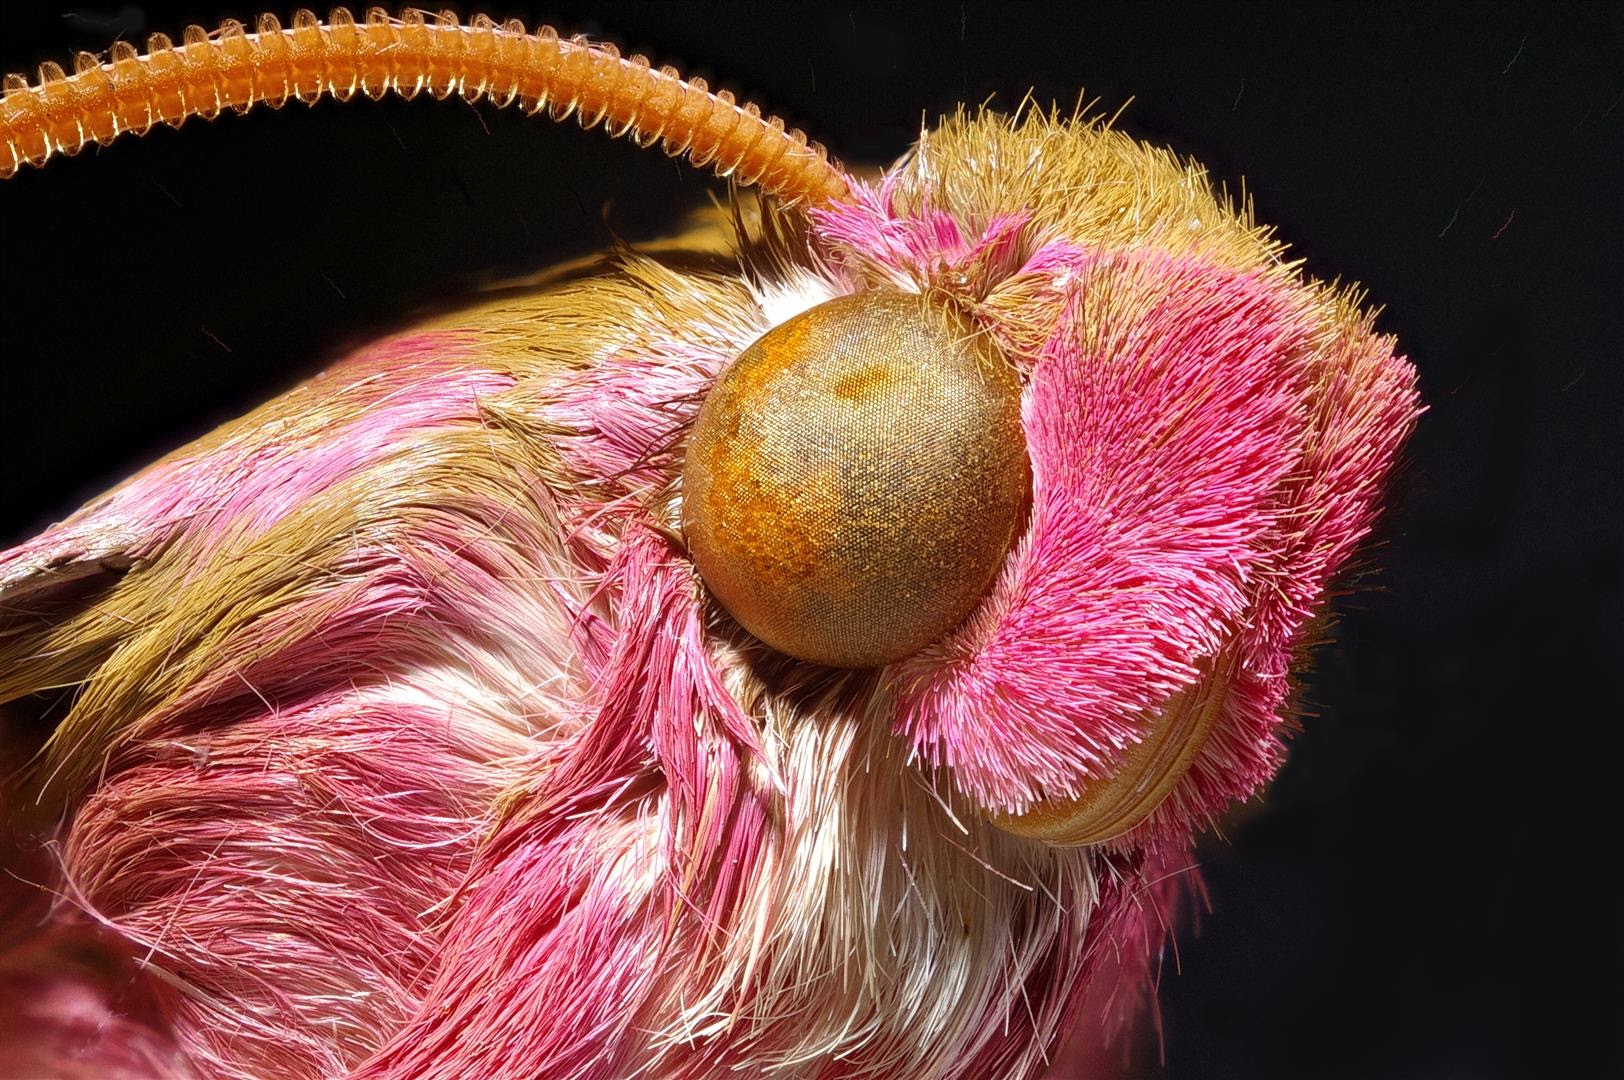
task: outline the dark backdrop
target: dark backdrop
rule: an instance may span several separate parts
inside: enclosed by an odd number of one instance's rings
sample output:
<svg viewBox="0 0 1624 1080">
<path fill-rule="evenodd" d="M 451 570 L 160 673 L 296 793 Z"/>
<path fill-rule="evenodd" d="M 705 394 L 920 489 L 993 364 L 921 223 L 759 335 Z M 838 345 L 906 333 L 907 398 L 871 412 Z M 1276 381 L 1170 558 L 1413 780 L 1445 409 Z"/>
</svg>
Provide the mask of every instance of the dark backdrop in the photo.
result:
<svg viewBox="0 0 1624 1080">
<path fill-rule="evenodd" d="M 1620 903 L 1612 888 L 1621 625 L 1620 433 L 1624 122 L 1624 17 L 1605 6 L 1014 6 L 516 5 L 485 9 L 604 37 L 748 92 L 854 161 L 887 161 L 903 150 L 921 122 L 961 102 L 1074 101 L 1081 87 L 1110 110 L 1132 96 L 1124 128 L 1204 159 L 1217 178 L 1245 188 L 1315 274 L 1362 280 L 1419 368 L 1428 407 L 1374 555 L 1375 587 L 1347 600 L 1335 643 L 1321 652 L 1309 696 L 1317 705 L 1267 806 L 1203 849 L 1212 910 L 1162 982 L 1166 1065 L 1141 1056 L 1141 1072 L 1170 1077 L 1494 1077 L 1589 1074 L 1618 1066 Z M 656 230 L 716 186 L 659 155 L 505 112 L 398 102 L 266 112 L 159 134 L 0 184 L 1 541 L 24 537 L 147 460 L 293 382 L 345 348 L 491 280 Z M 253 13 L 234 0 L 71 7 L 9 0 L 0 16 L 0 67 L 10 71 L 124 36 Z"/>
</svg>

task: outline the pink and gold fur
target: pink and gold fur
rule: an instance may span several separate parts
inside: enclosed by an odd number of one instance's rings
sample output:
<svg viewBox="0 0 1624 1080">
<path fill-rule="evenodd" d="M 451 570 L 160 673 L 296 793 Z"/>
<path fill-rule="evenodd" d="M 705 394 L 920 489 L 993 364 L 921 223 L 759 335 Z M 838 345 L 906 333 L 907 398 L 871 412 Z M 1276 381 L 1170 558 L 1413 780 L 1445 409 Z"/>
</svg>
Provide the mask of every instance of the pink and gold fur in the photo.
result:
<svg viewBox="0 0 1624 1080">
<path fill-rule="evenodd" d="M 0 963 L 0 1072 L 91 1077 L 1037 1077 L 1092 996 L 1140 994 L 1195 831 L 1266 783 L 1280 764 L 1291 668 L 1332 580 L 1371 525 L 1385 476 L 1417 413 L 1412 370 L 1346 292 L 1303 280 L 1268 234 L 1214 198 L 1200 170 L 1096 123 L 986 115 L 950 120 L 856 198 L 808 212 L 747 207 L 672 251 L 630 254 L 392 337 L 154 466 L 0 560 L 0 697 L 73 690 L 25 793 L 45 857 L 15 860 L 41 888 L 19 891 Z M 709 603 L 677 536 L 684 434 L 716 374 L 769 327 L 825 299 L 873 287 L 935 292 L 969 312 L 1019 369 L 1034 488 L 1030 517 L 993 590 L 961 628 L 914 657 L 871 673 L 821 669 L 776 656 Z M 1125 834 L 1088 847 L 1052 844 L 1000 827 L 1111 779 L 1167 703 L 1198 690 L 1214 697 L 1212 724 L 1155 812 Z"/>
</svg>

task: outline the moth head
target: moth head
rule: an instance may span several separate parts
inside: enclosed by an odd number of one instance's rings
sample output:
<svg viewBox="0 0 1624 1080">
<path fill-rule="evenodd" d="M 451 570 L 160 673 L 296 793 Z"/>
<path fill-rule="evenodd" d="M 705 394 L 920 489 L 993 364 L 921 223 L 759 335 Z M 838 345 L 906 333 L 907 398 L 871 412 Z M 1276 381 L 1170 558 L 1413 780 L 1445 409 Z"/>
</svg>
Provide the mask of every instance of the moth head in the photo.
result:
<svg viewBox="0 0 1624 1080">
<path fill-rule="evenodd" d="M 681 490 L 679 541 L 707 595 L 766 647 L 810 666 L 872 668 L 890 730 L 931 779 L 1007 831 L 1046 842 L 1140 844 L 1195 828 L 1273 775 L 1292 660 L 1333 575 L 1370 524 L 1384 473 L 1416 414 L 1412 371 L 1372 329 L 1356 295 L 1305 280 L 1247 215 L 1213 196 L 1201 170 L 1087 119 L 962 117 L 947 121 L 875 184 L 859 183 L 800 133 L 721 92 L 605 46 L 488 20 L 336 11 L 325 23 L 309 13 L 222 28 L 76 58 L 73 75 L 47 64 L 35 85 L 9 76 L 0 103 L 0 176 L 129 132 L 291 99 L 420 93 L 510 104 L 658 145 L 789 207 L 805 234 L 800 271 L 823 283 L 815 300 L 729 344 L 662 490 Z"/>
</svg>

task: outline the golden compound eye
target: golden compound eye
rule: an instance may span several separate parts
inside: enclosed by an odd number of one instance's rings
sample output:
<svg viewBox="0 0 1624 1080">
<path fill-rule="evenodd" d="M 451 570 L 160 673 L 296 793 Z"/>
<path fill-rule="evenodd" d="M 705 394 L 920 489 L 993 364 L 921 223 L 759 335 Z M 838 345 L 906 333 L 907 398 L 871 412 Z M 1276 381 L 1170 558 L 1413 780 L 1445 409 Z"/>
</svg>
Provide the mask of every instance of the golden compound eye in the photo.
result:
<svg viewBox="0 0 1624 1080">
<path fill-rule="evenodd" d="M 774 328 L 749 347 L 715 384 L 697 417 L 685 461 L 683 523 L 693 560 L 711 593 L 745 628 L 776 649 L 799 659 L 843 667 L 874 667 L 909 655 L 950 631 L 975 607 L 994 579 L 1024 514 L 1030 482 L 1017 375 L 996 349 L 953 312 L 913 294 L 871 292 L 829 301 Z"/>
</svg>

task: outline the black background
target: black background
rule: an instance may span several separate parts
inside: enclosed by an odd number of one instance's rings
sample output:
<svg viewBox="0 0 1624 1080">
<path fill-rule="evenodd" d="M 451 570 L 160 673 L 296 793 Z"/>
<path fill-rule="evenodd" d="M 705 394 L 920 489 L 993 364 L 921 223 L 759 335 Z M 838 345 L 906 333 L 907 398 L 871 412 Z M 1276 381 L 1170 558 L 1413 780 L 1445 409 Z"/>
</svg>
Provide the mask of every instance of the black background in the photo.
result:
<svg viewBox="0 0 1624 1080">
<path fill-rule="evenodd" d="M 1179 970 L 1162 980 L 1166 1064 L 1141 1054 L 1139 1072 L 1170 1077 L 1493 1077 L 1600 1074 L 1619 1067 L 1621 907 L 1616 890 L 1621 583 L 1620 426 L 1624 370 L 1624 16 L 1606 6 L 1215 6 L 709 6 L 602 3 L 484 9 L 611 39 L 737 89 L 821 138 L 848 162 L 892 160 L 921 124 L 961 101 L 1014 107 L 1026 90 L 1069 107 L 1082 87 L 1108 111 L 1132 97 L 1123 128 L 1203 159 L 1218 179 L 1245 188 L 1317 276 L 1362 280 L 1419 370 L 1428 407 L 1370 561 L 1380 571 L 1352 598 L 1310 684 L 1315 708 L 1267 805 L 1203 849 L 1213 912 L 1180 939 Z M 717 185 L 662 157 L 592 135 L 462 103 L 291 107 L 158 133 L 0 184 L 0 542 L 26 537 L 142 463 L 296 381 L 350 346 L 486 283 L 624 238 L 649 237 Z M 12 71 L 110 41 L 254 11 L 210 2 L 74 8 L 9 0 L 0 16 L 0 67 Z"/>
</svg>

